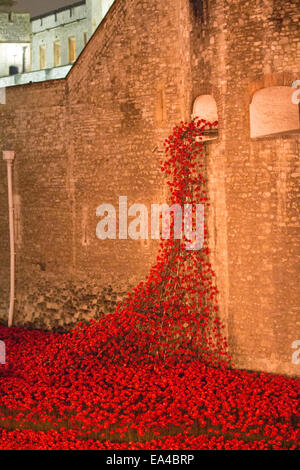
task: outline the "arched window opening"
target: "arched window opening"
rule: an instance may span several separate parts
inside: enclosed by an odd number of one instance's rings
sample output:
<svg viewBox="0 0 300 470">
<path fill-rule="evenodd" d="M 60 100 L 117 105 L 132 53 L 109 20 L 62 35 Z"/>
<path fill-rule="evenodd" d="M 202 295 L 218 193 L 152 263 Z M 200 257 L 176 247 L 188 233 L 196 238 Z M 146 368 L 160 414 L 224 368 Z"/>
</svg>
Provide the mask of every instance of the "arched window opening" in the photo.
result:
<svg viewBox="0 0 300 470">
<path fill-rule="evenodd" d="M 68 49 L 69 63 L 72 63 L 76 61 L 76 42 L 75 37 L 69 37 L 68 40 Z"/>
<path fill-rule="evenodd" d="M 215 99 L 210 95 L 202 95 L 197 97 L 194 103 L 192 118 L 198 117 L 200 119 L 204 119 L 211 123 L 218 121 L 217 105 Z M 217 139 L 218 135 L 218 129 L 214 128 L 209 130 L 205 130 L 201 141 L 208 141 Z"/>
<path fill-rule="evenodd" d="M 46 49 L 44 45 L 40 45 L 39 48 L 40 67 L 41 70 L 46 68 Z"/>
<path fill-rule="evenodd" d="M 61 65 L 61 46 L 59 41 L 55 41 L 53 47 L 54 47 L 53 56 L 54 57 L 53 62 L 53 66 L 56 67 Z"/>
<path fill-rule="evenodd" d="M 298 104 L 293 103 L 293 94 L 296 90 L 291 87 L 283 86 L 275 86 L 258 90 L 253 96 L 250 106 L 250 138 L 259 138 L 296 133 L 300 132 L 299 108 Z"/>
</svg>

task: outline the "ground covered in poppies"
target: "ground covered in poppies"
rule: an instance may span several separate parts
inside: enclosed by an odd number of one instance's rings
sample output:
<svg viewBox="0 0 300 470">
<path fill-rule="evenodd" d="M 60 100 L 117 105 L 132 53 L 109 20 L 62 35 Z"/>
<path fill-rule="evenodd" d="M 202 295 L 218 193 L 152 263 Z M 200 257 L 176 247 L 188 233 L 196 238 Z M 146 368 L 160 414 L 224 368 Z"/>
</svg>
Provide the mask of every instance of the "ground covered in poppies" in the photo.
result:
<svg viewBox="0 0 300 470">
<path fill-rule="evenodd" d="M 165 449 L 169 450 L 186 449 L 287 449 L 294 450 L 299 448 L 299 379 L 260 373 L 234 370 L 227 348 L 227 343 L 218 313 L 217 290 L 213 271 L 209 262 L 208 235 L 200 205 L 207 208 L 209 204 L 206 192 L 202 135 L 217 124 L 194 120 L 176 127 L 165 143 L 167 157 L 160 165 L 169 178 L 170 202 L 180 208 L 186 205 L 184 234 L 179 233 L 182 228 L 180 210 L 175 211 L 168 227 L 163 227 L 163 233 L 170 228 L 171 237 L 163 237 L 157 259 L 146 280 L 139 284 L 116 309 L 113 314 L 102 313 L 100 320 L 78 325 L 71 331 L 62 334 L 0 326 L 0 339 L 6 343 L 7 363 L 0 366 L 0 449 Z"/>
<path fill-rule="evenodd" d="M 97 333 L 97 324 L 83 329 L 79 335 L 65 335 L 0 327 L 0 337 L 5 340 L 8 352 L 8 364 L 1 367 L 0 382 L 1 405 L 0 414 L 0 449 L 216 449 L 296 449 L 299 444 L 299 426 L 297 422 L 297 398 L 299 399 L 299 380 L 277 376 L 209 367 L 196 360 L 168 361 L 142 364 L 110 361 L 101 359 L 101 351 L 97 356 L 94 349 L 88 353 L 81 350 L 80 345 L 84 339 Z M 70 350 L 70 341 L 78 342 L 77 352 Z"/>
</svg>

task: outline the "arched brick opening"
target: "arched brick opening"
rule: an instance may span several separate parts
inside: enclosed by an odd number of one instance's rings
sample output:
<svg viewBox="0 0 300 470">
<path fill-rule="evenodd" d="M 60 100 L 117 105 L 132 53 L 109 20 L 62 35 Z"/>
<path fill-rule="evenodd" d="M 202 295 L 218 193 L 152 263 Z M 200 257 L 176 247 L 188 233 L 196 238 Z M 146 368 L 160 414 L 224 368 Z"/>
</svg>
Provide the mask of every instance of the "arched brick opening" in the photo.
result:
<svg viewBox="0 0 300 470">
<path fill-rule="evenodd" d="M 197 117 L 201 119 L 204 119 L 212 123 L 218 120 L 218 116 L 217 105 L 215 100 L 212 95 L 206 94 L 197 97 L 194 102 L 193 107 L 192 116 L 193 118 Z M 209 140 L 216 139 L 218 135 L 218 130 L 214 130 L 210 131 L 209 130 L 207 135 L 203 136 L 203 140 Z"/>
</svg>

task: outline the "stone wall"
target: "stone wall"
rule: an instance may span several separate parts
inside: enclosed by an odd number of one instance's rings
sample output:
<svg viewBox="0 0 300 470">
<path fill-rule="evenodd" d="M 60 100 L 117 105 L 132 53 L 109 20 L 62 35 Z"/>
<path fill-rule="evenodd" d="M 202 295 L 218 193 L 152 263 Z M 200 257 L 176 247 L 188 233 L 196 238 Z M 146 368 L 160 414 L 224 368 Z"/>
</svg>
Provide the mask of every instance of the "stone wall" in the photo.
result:
<svg viewBox="0 0 300 470">
<path fill-rule="evenodd" d="M 293 374 L 299 374 L 299 365 L 292 364 L 292 342 L 300 337 L 300 316 L 296 298 L 298 265 L 296 257 L 297 249 L 296 225 L 297 209 L 296 201 L 298 189 L 296 182 L 299 153 L 299 134 L 282 135 L 254 140 L 250 139 L 249 107 L 255 91 L 270 86 L 290 86 L 300 76 L 299 63 L 299 3 L 295 1 L 261 1 L 251 2 L 235 0 L 230 2 L 220 1 L 203 1 L 194 18 L 192 71 L 193 75 L 193 98 L 205 93 L 213 95 L 217 102 L 219 118 L 219 140 L 207 144 L 209 182 L 211 203 L 210 226 L 210 240 L 212 251 L 212 262 L 217 274 L 217 284 L 220 291 L 220 305 L 222 317 L 226 324 L 233 360 L 237 367 Z"/>
<path fill-rule="evenodd" d="M 0 42 L 11 43 L 23 43 L 30 42 L 30 13 L 20 13 L 12 12 L 10 13 L 0 12 Z"/>
<path fill-rule="evenodd" d="M 76 46 L 77 57 L 84 47 L 84 34 L 88 35 L 90 28 L 88 21 L 87 5 L 85 3 L 75 7 L 47 15 L 43 15 L 39 18 L 33 18 L 31 22 L 32 38 L 32 70 L 40 70 L 40 47 L 45 47 L 46 61 L 45 68 L 50 68 L 55 66 L 54 61 L 54 41 L 59 43 L 61 50 L 61 61 L 60 65 L 65 65 L 69 63 L 68 46 L 68 41 L 69 37 L 74 37 Z"/>
<path fill-rule="evenodd" d="M 7 89 L 7 105 L 0 107 L 2 149 L 15 149 L 14 183 L 16 196 L 17 250 L 17 288 L 16 323 L 45 328 L 60 328 L 109 312 L 128 290 L 146 276 L 156 257 L 157 245 L 156 241 L 111 240 L 101 241 L 96 238 L 96 208 L 103 203 L 117 204 L 119 195 L 128 195 L 128 203 L 161 203 L 167 199 L 165 182 L 159 171 L 164 139 L 181 119 L 189 119 L 196 96 L 210 94 L 216 99 L 219 118 L 219 139 L 205 144 L 208 184 L 211 206 L 208 218 L 212 265 L 216 272 L 221 316 L 226 325 L 230 348 L 236 367 L 298 375 L 300 367 L 291 363 L 291 342 L 296 340 L 299 317 L 296 310 L 295 167 L 299 146 L 299 134 L 270 137 L 257 140 L 250 140 L 249 107 L 255 90 L 272 85 L 289 85 L 299 77 L 299 57 L 296 1 L 284 1 L 273 8 L 271 1 L 247 2 L 243 0 L 224 1 L 168 0 L 117 0 L 65 80 L 19 86 Z M 0 204 L 1 274 L 0 313 L 3 322 L 7 315 L 9 261 L 6 180 L 4 164 L 0 184 Z"/>
<path fill-rule="evenodd" d="M 69 59 L 68 42 L 69 38 L 74 38 L 76 50 L 76 58 L 78 57 L 97 27 L 104 17 L 114 0 L 87 0 L 76 5 L 76 3 L 68 8 L 62 8 L 55 12 L 51 12 L 32 19 L 31 23 L 32 39 L 32 70 L 40 70 L 40 47 L 45 47 L 46 61 L 45 68 L 49 68 L 54 67 L 54 42 L 58 43 L 60 47 L 60 65 L 65 65 L 70 63 Z"/>
<path fill-rule="evenodd" d="M 181 56 L 183 44 L 178 48 L 181 35 L 179 5 L 169 13 L 170 5 L 158 2 L 140 2 L 119 0 L 99 28 L 66 80 L 19 86 L 6 89 L 7 104 L 1 108 L 1 126 L 2 148 L 13 148 L 16 152 L 14 171 L 14 184 L 19 206 L 19 240 L 17 248 L 17 281 L 16 324 L 37 325 L 41 327 L 57 327 L 76 323 L 82 317 L 88 318 L 111 310 L 127 291 L 145 277 L 156 258 L 158 242 L 125 240 L 119 241 L 101 241 L 96 238 L 96 209 L 102 202 L 117 204 L 120 195 L 127 195 L 129 205 L 138 201 L 147 204 L 164 202 L 166 195 L 165 185 L 159 170 L 164 140 L 171 127 L 184 116 L 184 89 L 180 86 L 186 72 L 182 70 Z M 3 165 L 1 188 L 1 199 L 4 209 L 0 223 L 2 239 L 1 268 L 3 275 L 1 317 L 6 318 L 9 263 L 7 231 L 6 173 Z M 162 27 L 169 31 L 170 43 L 160 39 Z M 146 7 L 148 23 L 145 29 L 143 11 Z"/>
</svg>

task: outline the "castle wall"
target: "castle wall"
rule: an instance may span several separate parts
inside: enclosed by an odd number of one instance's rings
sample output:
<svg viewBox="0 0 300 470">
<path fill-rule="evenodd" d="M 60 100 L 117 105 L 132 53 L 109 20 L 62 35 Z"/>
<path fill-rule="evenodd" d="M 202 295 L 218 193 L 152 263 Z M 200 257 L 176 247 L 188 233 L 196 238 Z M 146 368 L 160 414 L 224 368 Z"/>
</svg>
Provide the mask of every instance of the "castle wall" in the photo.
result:
<svg viewBox="0 0 300 470">
<path fill-rule="evenodd" d="M 109 9 L 115 0 L 86 0 L 88 23 L 89 28 L 88 31 L 88 37 L 91 37 L 100 23 L 107 13 Z"/>
<path fill-rule="evenodd" d="M 299 374 L 299 365 L 292 363 L 292 343 L 299 338 L 300 315 L 297 300 L 297 223 L 296 208 L 299 147 L 299 133 L 266 137 L 256 140 L 250 138 L 249 106 L 255 91 L 270 86 L 290 86 L 300 76 L 299 65 L 299 6 L 297 1 L 284 1 L 274 4 L 270 1 L 247 2 L 236 0 L 229 3 L 208 1 L 202 2 L 203 8 L 198 14 L 193 31 L 194 59 L 192 64 L 194 88 L 193 97 L 207 93 L 213 95 L 217 102 L 219 118 L 219 140 L 207 144 L 209 191 L 211 200 L 210 227 L 211 258 L 217 277 L 217 285 L 220 291 L 220 303 L 221 313 L 226 325 L 234 364 L 238 367 L 293 374 Z"/>
<path fill-rule="evenodd" d="M 185 98 L 181 84 L 187 74 L 183 66 L 181 36 L 181 11 L 178 5 L 170 10 L 170 3 L 126 1 L 118 0 L 99 28 L 66 80 L 7 88 L 7 104 L 0 109 L 2 148 L 15 148 L 14 186 L 18 201 L 17 216 L 20 236 L 17 248 L 17 293 L 15 323 L 47 328 L 75 325 L 80 320 L 99 316 L 114 309 L 117 301 L 121 300 L 128 290 L 145 277 L 156 258 L 158 242 L 140 240 L 100 241 L 96 236 L 96 208 L 103 203 L 111 203 L 117 206 L 119 195 L 128 196 L 128 205 L 141 202 L 147 205 L 165 202 L 166 190 L 159 163 L 163 155 L 163 142 L 171 127 L 183 118 L 185 113 Z M 7 212 L 5 208 L 0 223 L 3 241 L 1 271 L 3 277 L 1 319 L 5 319 L 7 314 L 8 270 Z M 6 209 L 6 174 L 3 166 L 1 186 L 1 202 Z M 170 41 L 161 39 L 161 28 L 165 29 Z M 145 26 L 145 8 L 149 20 Z"/>
<path fill-rule="evenodd" d="M 30 41 L 30 13 L 20 13 L 12 12 L 10 13 L 0 12 L 0 42 L 11 43 L 25 43 Z"/>
<path fill-rule="evenodd" d="M 101 241 L 96 237 L 96 208 L 104 202 L 117 206 L 119 195 L 128 196 L 128 205 L 139 202 L 148 205 L 165 201 L 167 197 L 165 182 L 159 170 L 164 140 L 176 123 L 191 116 L 193 103 L 197 96 L 207 93 L 215 98 L 219 117 L 219 139 L 205 144 L 208 186 L 211 203 L 208 219 L 211 259 L 219 292 L 220 314 L 226 326 L 230 349 L 236 367 L 297 375 L 300 367 L 292 363 L 292 342 L 297 339 L 296 262 L 296 190 L 295 179 L 300 134 L 283 135 L 255 140 L 250 139 L 249 108 L 254 92 L 270 85 L 289 85 L 299 77 L 299 57 L 296 1 L 284 1 L 273 8 L 273 2 L 258 0 L 254 5 L 242 0 L 197 2 L 190 0 L 117 0 L 65 80 L 13 87 L 7 90 L 7 105 L 0 107 L 1 148 L 16 150 L 14 175 L 17 227 L 17 284 L 16 323 L 46 328 L 71 326 L 81 319 L 97 318 L 105 312 L 112 311 L 116 302 L 132 287 L 145 277 L 156 258 L 158 242 L 125 240 Z M 4 210 L 0 216 L 1 296 L 0 315 L 4 322 L 7 315 L 9 267 L 6 175 L 3 164 L 0 185 L 0 203 Z"/>
<path fill-rule="evenodd" d="M 61 56 L 60 65 L 65 65 L 69 63 L 68 44 L 68 39 L 71 37 L 75 39 L 76 49 L 76 55 L 78 56 L 84 47 L 84 34 L 88 35 L 89 29 L 87 5 L 84 3 L 75 7 L 61 11 L 39 18 L 33 18 L 31 22 L 32 36 L 32 70 L 40 70 L 40 47 L 44 47 L 46 56 L 45 64 L 45 68 L 50 68 L 55 66 L 54 61 L 54 42 L 57 41 L 61 49 Z"/>
<path fill-rule="evenodd" d="M 41 69 L 40 53 L 41 55 L 40 47 L 45 48 L 45 63 L 43 68 L 51 68 L 57 65 L 66 65 L 70 63 L 69 56 L 69 39 L 71 38 L 75 41 L 76 57 L 78 57 L 97 27 L 104 17 L 114 0 L 88 0 L 79 4 L 75 4 L 69 8 L 46 15 L 41 15 L 41 17 L 33 18 L 31 22 L 32 38 L 32 71 Z M 58 44 L 60 48 L 60 63 L 55 65 L 54 52 L 54 43 Z"/>
</svg>

